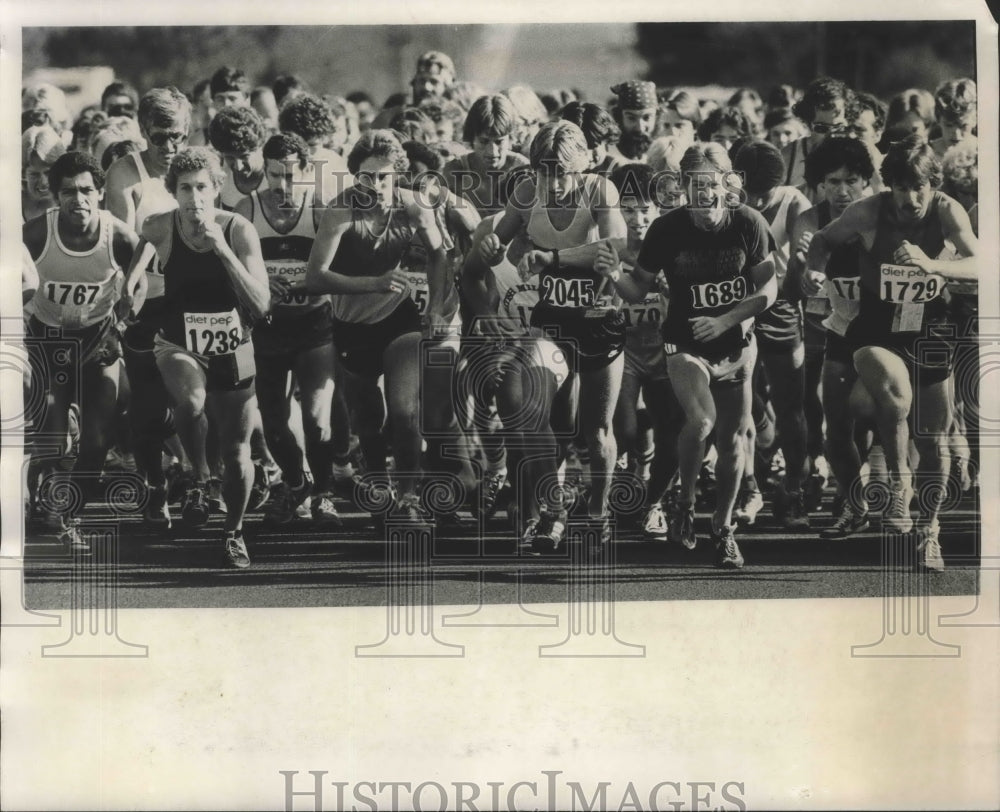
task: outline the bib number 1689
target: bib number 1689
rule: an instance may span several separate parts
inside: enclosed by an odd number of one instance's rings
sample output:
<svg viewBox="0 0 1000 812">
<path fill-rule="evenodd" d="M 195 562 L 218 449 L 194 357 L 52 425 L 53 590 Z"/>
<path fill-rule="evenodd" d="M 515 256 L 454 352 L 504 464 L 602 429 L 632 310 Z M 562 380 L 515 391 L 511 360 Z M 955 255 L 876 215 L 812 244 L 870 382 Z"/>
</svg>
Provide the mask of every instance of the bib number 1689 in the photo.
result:
<svg viewBox="0 0 1000 812">
<path fill-rule="evenodd" d="M 713 308 L 732 304 L 743 300 L 747 294 L 747 281 L 740 276 L 732 280 L 691 286 L 693 308 L 698 309 Z"/>
</svg>

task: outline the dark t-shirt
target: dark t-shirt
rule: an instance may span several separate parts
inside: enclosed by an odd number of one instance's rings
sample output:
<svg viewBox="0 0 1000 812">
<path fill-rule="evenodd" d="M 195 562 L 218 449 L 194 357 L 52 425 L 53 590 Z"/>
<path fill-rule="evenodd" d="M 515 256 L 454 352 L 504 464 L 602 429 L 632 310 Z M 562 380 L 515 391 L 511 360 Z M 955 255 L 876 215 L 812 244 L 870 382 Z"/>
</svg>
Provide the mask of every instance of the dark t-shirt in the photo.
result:
<svg viewBox="0 0 1000 812">
<path fill-rule="evenodd" d="M 750 269 L 764 261 L 775 248 L 766 220 L 757 211 L 741 205 L 726 211 L 726 218 L 718 230 L 708 231 L 696 227 L 688 207 L 673 210 L 657 219 L 650 227 L 639 253 L 638 265 L 650 273 L 664 272 L 669 286 L 670 305 L 662 330 L 664 340 L 685 350 L 707 357 L 730 355 L 741 348 L 745 332 L 739 324 L 710 342 L 697 342 L 692 335 L 690 319 L 703 316 L 715 317 L 725 313 L 755 291 Z"/>
</svg>

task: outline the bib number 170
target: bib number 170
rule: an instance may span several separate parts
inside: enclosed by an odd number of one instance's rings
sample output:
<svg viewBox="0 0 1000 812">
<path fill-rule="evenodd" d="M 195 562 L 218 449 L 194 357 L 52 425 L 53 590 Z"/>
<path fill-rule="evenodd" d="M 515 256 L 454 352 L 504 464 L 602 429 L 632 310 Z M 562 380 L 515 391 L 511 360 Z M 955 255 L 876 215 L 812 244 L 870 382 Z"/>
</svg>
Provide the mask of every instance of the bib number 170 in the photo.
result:
<svg viewBox="0 0 1000 812">
<path fill-rule="evenodd" d="M 694 285 L 691 288 L 693 308 L 698 309 L 713 308 L 733 304 L 746 298 L 748 286 L 746 280 L 740 276 L 732 280 Z"/>
</svg>

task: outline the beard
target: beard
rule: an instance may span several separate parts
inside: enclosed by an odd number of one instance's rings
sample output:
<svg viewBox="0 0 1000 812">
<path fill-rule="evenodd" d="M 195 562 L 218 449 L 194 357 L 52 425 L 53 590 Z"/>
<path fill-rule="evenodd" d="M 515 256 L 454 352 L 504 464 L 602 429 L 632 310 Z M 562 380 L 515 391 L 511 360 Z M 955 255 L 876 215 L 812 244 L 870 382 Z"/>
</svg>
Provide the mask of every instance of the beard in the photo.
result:
<svg viewBox="0 0 1000 812">
<path fill-rule="evenodd" d="M 652 140 L 651 136 L 640 133 L 622 133 L 617 144 L 618 148 L 622 155 L 630 160 L 642 160 L 648 151 L 650 147 Z"/>
</svg>

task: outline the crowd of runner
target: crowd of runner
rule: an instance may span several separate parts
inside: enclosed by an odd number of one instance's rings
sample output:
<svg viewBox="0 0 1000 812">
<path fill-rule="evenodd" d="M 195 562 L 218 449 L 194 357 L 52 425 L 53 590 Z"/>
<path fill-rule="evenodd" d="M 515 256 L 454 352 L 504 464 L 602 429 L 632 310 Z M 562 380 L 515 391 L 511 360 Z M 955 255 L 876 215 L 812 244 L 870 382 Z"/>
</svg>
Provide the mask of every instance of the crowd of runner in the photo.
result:
<svg viewBox="0 0 1000 812">
<path fill-rule="evenodd" d="M 320 96 L 294 75 L 254 89 L 242 71 L 224 66 L 186 93 L 171 86 L 144 90 L 117 81 L 73 120 L 60 91 L 48 84 L 23 88 L 23 298 L 31 368 L 25 398 L 46 397 L 45 417 L 29 434 L 28 521 L 84 552 L 79 516 L 104 472 L 135 470 L 145 483 L 143 520 L 168 532 L 175 523 L 197 528 L 222 513 L 224 563 L 241 569 L 251 565 L 243 534 L 245 514 L 263 510 L 263 525 L 338 528 L 345 499 L 372 511 L 373 536 L 389 517 L 460 533 L 504 513 L 521 548 L 541 555 L 562 549 L 571 514 L 594 521 L 593 551 L 613 542 L 614 531 L 634 521 L 645 535 L 693 548 L 708 536 L 719 567 L 743 567 L 735 530 L 754 524 L 766 505 L 782 528 L 840 540 L 868 529 L 878 512 L 883 529 L 914 536 L 920 567 L 942 570 L 939 513 L 947 491 L 976 487 L 978 439 L 976 84 L 964 77 L 882 100 L 824 76 L 803 88 L 741 89 L 723 104 L 637 79 L 616 83 L 602 106 L 563 89 L 539 96 L 523 84 L 496 93 L 461 80 L 447 54 L 429 51 L 418 60 L 410 90 L 377 106 L 365 92 Z M 699 498 L 712 514 L 705 528 L 694 519 Z M 73 499 L 45 499 L 61 485 L 77 494 Z"/>
</svg>

